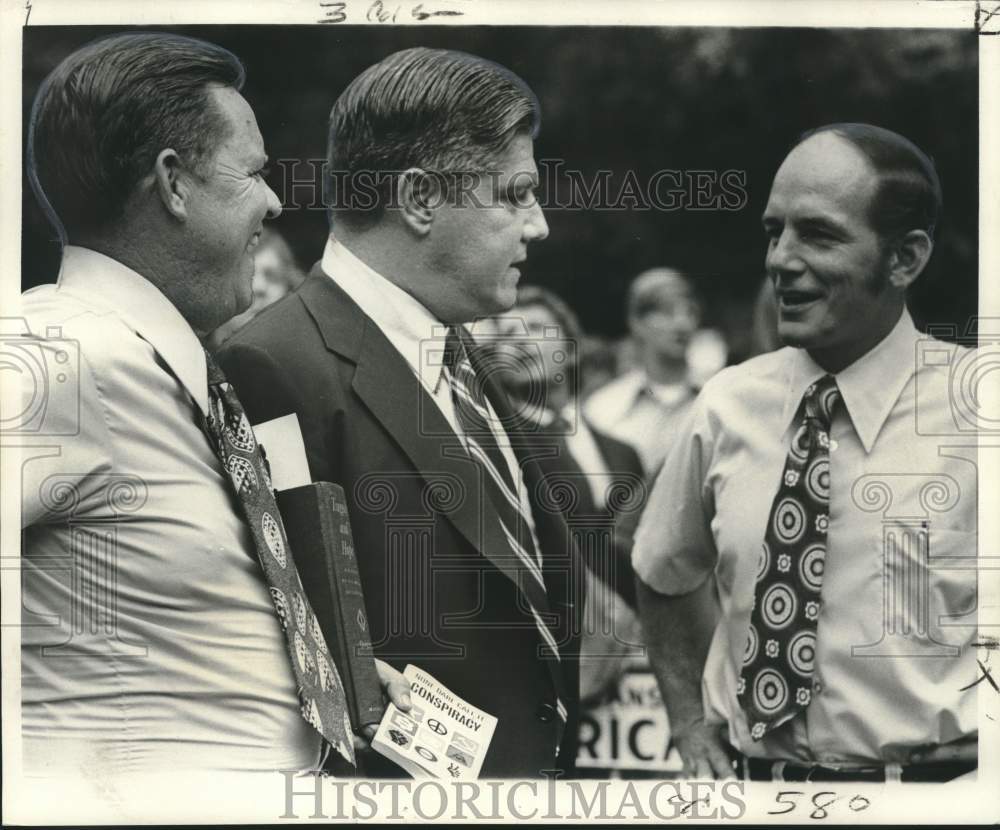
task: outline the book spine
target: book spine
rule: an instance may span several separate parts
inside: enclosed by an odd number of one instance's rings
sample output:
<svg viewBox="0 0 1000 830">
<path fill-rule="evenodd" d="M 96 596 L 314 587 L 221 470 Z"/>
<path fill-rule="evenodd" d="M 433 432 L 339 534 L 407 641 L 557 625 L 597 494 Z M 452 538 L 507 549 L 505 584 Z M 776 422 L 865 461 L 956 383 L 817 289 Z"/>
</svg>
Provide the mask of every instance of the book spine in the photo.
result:
<svg viewBox="0 0 1000 830">
<path fill-rule="evenodd" d="M 384 711 L 381 689 L 375 664 L 357 559 L 343 489 L 337 485 L 327 482 L 318 483 L 317 496 L 326 504 L 318 511 L 324 518 L 323 534 L 333 543 L 327 548 L 336 552 L 326 560 L 335 612 L 339 617 L 338 629 L 343 634 L 338 639 L 339 663 L 346 688 L 352 722 L 356 731 L 367 724 L 378 724 Z"/>
</svg>

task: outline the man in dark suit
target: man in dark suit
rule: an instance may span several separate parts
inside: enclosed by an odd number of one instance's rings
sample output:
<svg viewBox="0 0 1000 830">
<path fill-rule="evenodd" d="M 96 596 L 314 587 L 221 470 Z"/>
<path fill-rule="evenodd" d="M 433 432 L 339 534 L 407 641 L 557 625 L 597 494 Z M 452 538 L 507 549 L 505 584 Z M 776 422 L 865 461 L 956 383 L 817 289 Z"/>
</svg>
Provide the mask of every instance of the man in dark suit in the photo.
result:
<svg viewBox="0 0 1000 830">
<path fill-rule="evenodd" d="M 552 768 L 573 768 L 578 694 L 579 615 L 583 605 L 579 558 L 549 485 L 515 429 L 504 397 L 461 324 L 511 308 L 528 243 L 546 238 L 549 229 L 533 194 L 538 176 L 531 143 L 538 124 L 538 101 L 522 81 L 507 70 L 463 53 L 418 48 L 393 54 L 355 79 L 336 102 L 330 120 L 328 195 L 334 229 L 321 261 L 299 291 L 262 314 L 226 344 L 220 358 L 255 423 L 295 412 L 299 419 L 313 479 L 338 482 L 346 491 L 376 654 L 399 668 L 415 663 L 464 699 L 500 720 L 481 774 L 494 777 L 535 777 Z"/>
</svg>

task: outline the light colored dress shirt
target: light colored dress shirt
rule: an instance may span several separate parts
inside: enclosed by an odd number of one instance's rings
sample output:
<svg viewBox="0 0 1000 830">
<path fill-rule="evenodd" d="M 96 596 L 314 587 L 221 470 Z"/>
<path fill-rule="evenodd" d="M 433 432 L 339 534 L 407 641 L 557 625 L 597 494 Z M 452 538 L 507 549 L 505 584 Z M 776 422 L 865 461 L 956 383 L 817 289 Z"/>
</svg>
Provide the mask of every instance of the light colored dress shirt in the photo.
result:
<svg viewBox="0 0 1000 830">
<path fill-rule="evenodd" d="M 611 381 L 594 392 L 584 403 L 584 413 L 594 426 L 611 436 L 632 446 L 639 455 L 647 475 L 654 475 L 674 442 L 676 432 L 696 396 L 691 384 L 653 384 L 642 369 L 635 369 Z"/>
<path fill-rule="evenodd" d="M 58 283 L 29 291 L 23 296 L 23 312 L 37 341 L 24 344 L 50 369 L 47 405 L 35 447 L 26 450 L 23 477 L 22 733 L 25 765 L 30 774 L 62 774 L 69 770 L 104 780 L 159 771 L 307 769 L 319 762 L 320 737 L 301 716 L 287 648 L 250 536 L 231 487 L 200 424 L 207 405 L 206 362 L 199 340 L 177 310 L 151 283 L 116 261 L 89 249 L 67 246 Z"/>
<path fill-rule="evenodd" d="M 440 359 L 447 327 L 414 297 L 371 268 L 331 236 L 328 240 L 321 263 L 322 268 L 358 305 L 382 332 L 407 363 L 463 444 L 466 438 L 455 411 L 449 382 L 444 376 L 444 366 Z M 513 481 L 517 483 L 520 504 L 534 542 L 535 550 L 540 551 L 529 498 L 519 463 L 499 419 L 488 400 L 489 426 L 508 465 Z"/>
<path fill-rule="evenodd" d="M 804 350 L 785 348 L 723 371 L 706 384 L 655 484 L 637 534 L 632 562 L 639 577 L 658 592 L 677 595 L 692 591 L 714 572 L 723 613 L 711 642 L 702 684 L 706 721 L 726 724 L 730 741 L 747 755 L 782 760 L 841 764 L 906 762 L 915 747 L 952 741 L 976 733 L 976 690 L 959 691 L 976 679 L 974 638 L 976 614 L 977 479 L 973 436 L 959 436 L 949 404 L 948 366 L 962 354 L 962 348 L 921 337 L 906 311 L 889 335 L 866 355 L 835 376 L 845 405 L 836 408 L 830 432 L 830 497 L 828 541 L 819 612 L 812 701 L 805 710 L 758 742 L 751 740 L 737 694 L 765 528 L 806 388 L 825 374 Z M 922 359 L 928 344 L 939 358 Z"/>
</svg>

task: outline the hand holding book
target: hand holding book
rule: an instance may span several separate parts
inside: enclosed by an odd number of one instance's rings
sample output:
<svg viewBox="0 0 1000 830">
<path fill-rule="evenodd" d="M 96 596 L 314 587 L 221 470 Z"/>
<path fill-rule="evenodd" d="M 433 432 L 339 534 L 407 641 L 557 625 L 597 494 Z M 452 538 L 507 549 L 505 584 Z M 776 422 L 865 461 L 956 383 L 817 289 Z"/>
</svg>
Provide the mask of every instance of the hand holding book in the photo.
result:
<svg viewBox="0 0 1000 830">
<path fill-rule="evenodd" d="M 375 658 L 375 662 L 384 702 L 393 704 L 397 709 L 405 713 L 410 711 L 412 707 L 409 682 L 402 673 L 393 668 L 382 660 Z M 372 723 L 363 726 L 360 731 L 360 735 L 355 735 L 353 739 L 355 751 L 364 751 L 370 747 L 380 724 Z"/>
</svg>

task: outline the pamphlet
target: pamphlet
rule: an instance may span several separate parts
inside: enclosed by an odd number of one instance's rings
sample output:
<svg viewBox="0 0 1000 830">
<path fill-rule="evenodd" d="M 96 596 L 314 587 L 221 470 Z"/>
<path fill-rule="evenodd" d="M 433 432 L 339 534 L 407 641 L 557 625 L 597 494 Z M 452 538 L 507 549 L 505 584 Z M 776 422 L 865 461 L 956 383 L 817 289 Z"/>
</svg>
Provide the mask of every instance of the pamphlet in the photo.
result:
<svg viewBox="0 0 1000 830">
<path fill-rule="evenodd" d="M 397 764 L 417 779 L 438 778 L 452 780 L 470 780 L 478 778 L 497 724 L 497 718 L 477 708 L 455 695 L 426 672 L 411 664 L 406 666 L 404 675 L 410 684 L 412 707 L 409 712 L 402 712 L 390 701 L 372 743 L 374 749 Z"/>
</svg>

